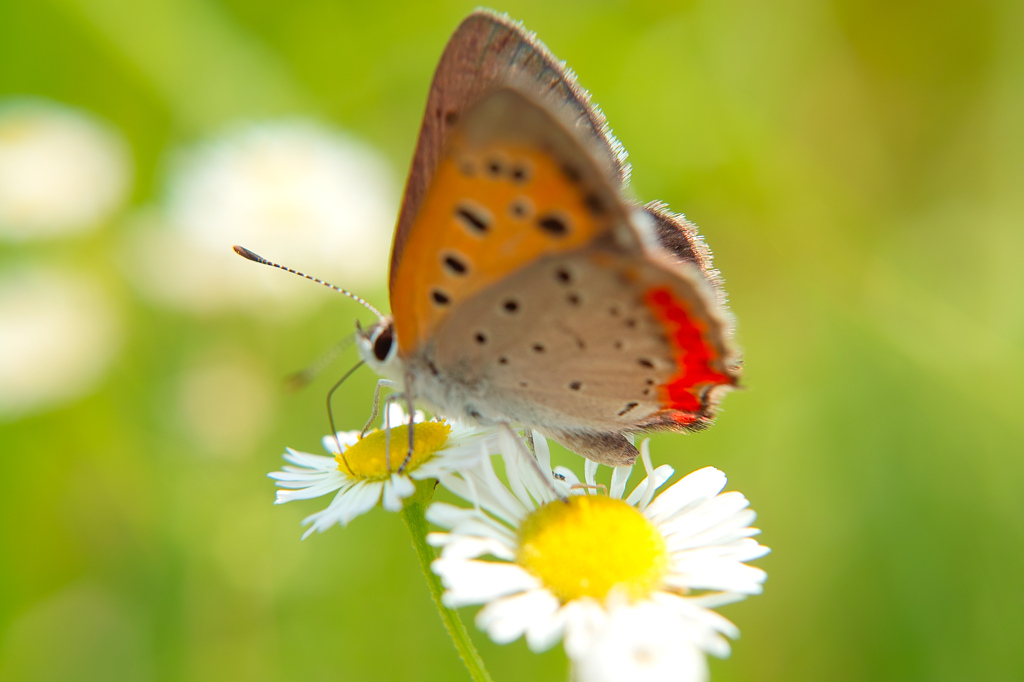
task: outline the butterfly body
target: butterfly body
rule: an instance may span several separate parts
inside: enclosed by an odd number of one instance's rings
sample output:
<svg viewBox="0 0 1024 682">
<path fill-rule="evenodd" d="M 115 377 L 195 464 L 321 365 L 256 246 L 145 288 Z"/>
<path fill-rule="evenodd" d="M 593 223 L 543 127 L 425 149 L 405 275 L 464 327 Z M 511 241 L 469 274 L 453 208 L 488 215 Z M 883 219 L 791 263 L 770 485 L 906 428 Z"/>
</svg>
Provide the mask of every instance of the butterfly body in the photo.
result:
<svg viewBox="0 0 1024 682">
<path fill-rule="evenodd" d="M 706 248 L 689 225 L 657 205 L 638 206 L 622 192 L 628 173 L 623 153 L 586 95 L 549 53 L 518 26 L 489 12 L 479 10 L 463 23 L 450 41 L 435 77 L 394 243 L 391 276 L 392 316 L 360 337 L 359 350 L 371 365 L 443 415 L 488 424 L 508 423 L 533 428 L 592 460 L 614 465 L 630 464 L 638 453 L 627 435 L 653 429 L 693 430 L 709 424 L 719 395 L 737 382 L 738 358 L 730 343 L 731 327 Z"/>
</svg>

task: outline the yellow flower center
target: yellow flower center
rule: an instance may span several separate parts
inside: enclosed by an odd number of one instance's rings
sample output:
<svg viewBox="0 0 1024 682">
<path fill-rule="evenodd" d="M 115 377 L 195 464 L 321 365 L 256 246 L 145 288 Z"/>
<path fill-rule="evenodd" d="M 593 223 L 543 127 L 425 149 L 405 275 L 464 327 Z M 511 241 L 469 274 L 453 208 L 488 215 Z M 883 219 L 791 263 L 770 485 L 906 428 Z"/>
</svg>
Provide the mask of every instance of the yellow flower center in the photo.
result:
<svg viewBox="0 0 1024 682">
<path fill-rule="evenodd" d="M 372 479 L 384 479 L 400 468 L 408 452 L 408 424 L 390 428 L 390 445 L 387 458 L 385 448 L 386 431 L 376 429 L 335 457 L 339 470 L 355 478 Z M 414 449 L 405 470 L 413 470 L 429 459 L 447 443 L 451 428 L 446 422 L 423 422 L 414 424 Z"/>
<path fill-rule="evenodd" d="M 668 568 L 668 554 L 665 541 L 659 530 L 635 508 L 618 499 L 588 495 L 552 502 L 540 508 L 525 519 L 520 528 L 517 562 L 541 580 L 563 603 L 583 597 L 603 599 L 614 590 L 631 599 L 638 599 L 649 595 L 660 586 Z"/>
</svg>

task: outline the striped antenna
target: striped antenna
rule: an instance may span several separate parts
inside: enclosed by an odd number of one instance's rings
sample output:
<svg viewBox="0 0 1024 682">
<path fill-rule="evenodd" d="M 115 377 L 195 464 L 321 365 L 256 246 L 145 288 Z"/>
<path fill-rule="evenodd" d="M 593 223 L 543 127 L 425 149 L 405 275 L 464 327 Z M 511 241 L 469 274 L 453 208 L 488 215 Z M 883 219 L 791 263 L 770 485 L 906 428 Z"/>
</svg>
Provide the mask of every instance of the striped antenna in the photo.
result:
<svg viewBox="0 0 1024 682">
<path fill-rule="evenodd" d="M 332 289 L 343 294 L 365 307 L 383 321 L 387 318 L 377 309 L 365 300 L 349 291 L 324 281 L 301 272 L 273 262 L 268 260 L 249 250 L 236 244 L 233 249 L 237 254 L 251 261 L 280 269 L 307 279 Z"/>
</svg>

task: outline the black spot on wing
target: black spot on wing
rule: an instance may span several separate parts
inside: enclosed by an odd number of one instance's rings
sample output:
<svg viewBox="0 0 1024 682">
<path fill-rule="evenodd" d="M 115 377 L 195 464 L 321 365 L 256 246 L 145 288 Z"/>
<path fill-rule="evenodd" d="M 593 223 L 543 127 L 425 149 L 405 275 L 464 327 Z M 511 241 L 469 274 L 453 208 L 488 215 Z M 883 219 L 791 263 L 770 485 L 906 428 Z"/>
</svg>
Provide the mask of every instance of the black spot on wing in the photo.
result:
<svg viewBox="0 0 1024 682">
<path fill-rule="evenodd" d="M 625 415 L 636 407 L 640 404 L 636 402 L 628 402 L 625 406 L 618 414 L 620 417 Z"/>
<path fill-rule="evenodd" d="M 606 207 L 603 200 L 597 194 L 587 194 L 584 199 L 584 204 L 590 213 L 595 217 L 603 215 L 606 211 Z"/>
<path fill-rule="evenodd" d="M 492 220 L 490 216 L 481 208 L 464 203 L 460 203 L 456 208 L 455 213 L 455 218 L 466 230 L 475 235 L 481 235 L 485 234 L 489 231 Z"/>
<path fill-rule="evenodd" d="M 564 237 L 569 233 L 570 229 L 568 219 L 556 213 L 550 213 L 542 216 L 536 221 L 539 228 L 548 234 L 558 237 Z"/>
<path fill-rule="evenodd" d="M 445 255 L 442 261 L 445 268 L 450 274 L 462 276 L 466 274 L 468 270 L 467 262 L 460 256 L 450 253 Z"/>
</svg>

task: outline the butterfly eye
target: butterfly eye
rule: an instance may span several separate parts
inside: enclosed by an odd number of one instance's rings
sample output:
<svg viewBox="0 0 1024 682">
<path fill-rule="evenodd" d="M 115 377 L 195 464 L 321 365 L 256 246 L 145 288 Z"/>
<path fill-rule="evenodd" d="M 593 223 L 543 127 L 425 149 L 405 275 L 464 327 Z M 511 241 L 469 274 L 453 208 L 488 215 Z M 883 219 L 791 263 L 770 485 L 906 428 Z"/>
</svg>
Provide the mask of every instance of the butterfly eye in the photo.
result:
<svg viewBox="0 0 1024 682">
<path fill-rule="evenodd" d="M 377 360 L 382 362 L 386 360 L 390 353 L 394 342 L 394 332 L 392 324 L 382 328 L 373 341 L 373 350 L 374 356 Z"/>
</svg>

